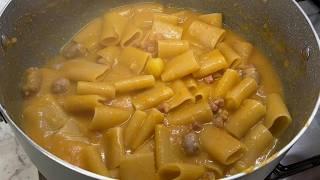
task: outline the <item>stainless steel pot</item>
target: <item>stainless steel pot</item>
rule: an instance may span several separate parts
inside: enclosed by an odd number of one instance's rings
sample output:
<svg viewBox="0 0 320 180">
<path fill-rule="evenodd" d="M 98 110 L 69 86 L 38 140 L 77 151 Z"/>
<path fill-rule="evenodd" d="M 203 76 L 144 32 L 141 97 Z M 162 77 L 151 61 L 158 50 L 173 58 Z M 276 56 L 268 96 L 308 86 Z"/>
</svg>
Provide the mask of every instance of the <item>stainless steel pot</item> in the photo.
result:
<svg viewBox="0 0 320 180">
<path fill-rule="evenodd" d="M 286 101 L 294 120 L 292 125 L 281 139 L 281 143 L 276 154 L 269 158 L 267 162 L 249 172 L 239 174 L 225 179 L 243 178 L 248 179 L 262 179 L 271 172 L 291 147 L 309 126 L 319 106 L 320 77 L 320 61 L 319 40 L 309 20 L 294 0 L 200 0 L 159 0 L 162 4 L 191 8 L 202 11 L 213 12 L 223 12 L 227 26 L 241 34 L 264 52 L 270 58 L 284 85 Z M 57 53 L 60 47 L 78 30 L 90 20 L 99 15 L 108 8 L 139 1 L 137 0 L 57 0 L 53 1 L 47 0 L 11 0 L 4 11 L 0 13 L 0 33 L 2 44 L 0 48 L 0 100 L 2 117 L 11 126 L 30 158 L 42 174 L 49 179 L 107 179 L 107 178 L 88 172 L 63 161 L 40 147 L 19 128 L 19 122 L 21 118 L 21 100 L 19 88 L 19 83 L 23 72 L 27 67 L 44 64 L 49 57 Z M 8 47 L 8 39 L 15 37 L 19 40 L 14 46 Z"/>
</svg>

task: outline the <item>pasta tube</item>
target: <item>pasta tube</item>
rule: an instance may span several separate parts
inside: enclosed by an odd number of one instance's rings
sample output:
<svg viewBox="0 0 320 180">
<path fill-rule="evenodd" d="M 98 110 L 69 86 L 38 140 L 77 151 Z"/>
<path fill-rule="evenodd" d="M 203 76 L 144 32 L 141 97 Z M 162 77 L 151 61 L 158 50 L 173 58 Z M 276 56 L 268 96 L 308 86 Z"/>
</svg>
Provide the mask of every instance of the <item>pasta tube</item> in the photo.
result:
<svg viewBox="0 0 320 180">
<path fill-rule="evenodd" d="M 292 119 L 284 102 L 280 95 L 275 93 L 267 96 L 267 111 L 265 119 L 264 124 L 274 136 L 279 137 L 288 127 L 291 123 Z"/>
<path fill-rule="evenodd" d="M 134 139 L 133 140 L 131 148 L 134 150 L 136 149 L 145 142 L 148 138 L 152 136 L 155 130 L 155 126 L 160 123 L 162 123 L 164 119 L 164 115 L 159 111 L 158 110 L 153 108 L 148 112 L 148 116 L 147 117 L 143 123 L 141 127 L 138 131 Z"/>
<path fill-rule="evenodd" d="M 129 121 L 124 131 L 124 139 L 125 145 L 128 149 L 132 149 L 132 144 L 135 138 L 135 135 L 139 132 L 141 128 L 143 123 L 147 117 L 147 115 L 145 112 L 138 110 L 132 115 L 132 117 Z"/>
<path fill-rule="evenodd" d="M 230 165 L 238 160 L 243 157 L 243 156 L 246 151 L 246 147 L 241 142 L 234 138 L 225 131 L 223 130 L 209 125 L 204 128 L 201 132 L 199 138 L 200 136 L 200 140 L 201 144 L 205 151 L 207 151 L 211 157 L 217 160 L 221 163 L 226 165 Z M 213 144 L 212 140 L 216 140 Z"/>
<path fill-rule="evenodd" d="M 116 89 L 117 92 L 123 93 L 132 91 L 139 90 L 151 87 L 155 85 L 155 80 L 154 76 L 150 75 L 140 75 L 142 76 L 138 76 L 127 79 L 121 80 L 114 83 L 114 85 Z"/>
<path fill-rule="evenodd" d="M 101 44 L 105 46 L 116 45 L 120 42 L 122 36 L 125 29 L 126 25 L 128 21 L 128 18 L 125 17 L 113 12 L 108 12 L 103 16 L 102 31 L 100 39 L 101 40 Z"/>
<path fill-rule="evenodd" d="M 129 68 L 132 72 L 136 74 L 140 74 L 144 68 L 148 58 L 149 58 L 150 54 L 139 49 L 132 47 L 126 47 L 128 48 L 124 48 L 119 58 L 119 63 Z"/>
<path fill-rule="evenodd" d="M 68 115 L 55 100 L 53 96 L 49 94 L 45 94 L 47 95 L 40 96 L 33 100 L 33 103 L 25 107 L 23 111 L 23 116 L 26 122 L 23 126 L 27 130 L 31 130 L 26 132 L 33 138 L 39 137 L 39 131 L 44 128 L 42 124 L 46 124 L 46 127 L 45 127 L 47 131 L 56 131 L 64 127 L 67 122 L 68 124 L 68 120 L 71 119 Z"/>
<path fill-rule="evenodd" d="M 223 69 L 227 68 L 228 65 L 224 57 L 220 52 L 219 50 L 214 50 L 210 52 L 201 56 L 198 62 L 200 66 L 200 69 L 192 74 L 196 78 L 201 78 L 207 76 L 216 72 Z"/>
<path fill-rule="evenodd" d="M 186 38 L 196 42 L 204 46 L 204 47 L 211 48 L 211 49 L 215 48 L 216 44 L 221 41 L 224 37 L 225 33 L 225 30 L 212 26 L 209 25 L 203 22 L 196 20 L 192 22 L 192 23 L 189 27 L 186 33 Z"/>
<path fill-rule="evenodd" d="M 177 25 L 179 20 L 179 18 L 177 16 L 168 14 L 160 13 L 155 13 L 153 17 L 153 21 L 159 21 L 172 24 L 173 25 Z"/>
<path fill-rule="evenodd" d="M 222 13 L 213 13 L 211 14 L 207 14 L 201 15 L 200 14 L 199 19 L 202 21 L 206 23 L 214 26 L 220 28 L 222 28 Z"/>
<path fill-rule="evenodd" d="M 64 100 L 63 107 L 68 111 L 75 112 L 88 111 L 92 111 L 96 108 L 95 107 L 103 105 L 100 102 L 106 100 L 102 97 L 97 95 L 73 95 L 71 96 L 67 96 Z"/>
<path fill-rule="evenodd" d="M 213 114 L 209 105 L 206 101 L 201 101 L 195 104 L 188 104 L 177 109 L 169 113 L 167 116 L 168 123 L 171 125 L 182 125 L 189 124 L 194 122 L 207 123 L 213 120 Z"/>
<path fill-rule="evenodd" d="M 126 47 L 138 44 L 141 40 L 143 36 L 143 33 L 141 29 L 131 24 L 129 24 L 126 26 L 126 30 L 124 32 L 122 37 L 120 41 L 120 46 L 122 47 Z"/>
<path fill-rule="evenodd" d="M 200 69 L 200 66 L 196 60 L 194 55 L 192 51 L 190 50 L 172 59 L 168 62 L 167 63 L 164 71 L 161 76 L 161 79 L 164 81 L 170 81 L 178 79 L 188 75 L 197 71 Z"/>
<path fill-rule="evenodd" d="M 151 31 L 151 34 L 154 35 L 160 36 L 165 39 L 173 39 L 180 40 L 182 36 L 183 28 L 182 28 L 178 26 L 172 25 L 172 24 L 160 21 L 154 21 L 153 24 Z"/>
<path fill-rule="evenodd" d="M 86 26 L 78 33 L 77 33 L 73 39 L 74 41 L 83 45 L 88 49 L 92 49 L 98 45 L 99 43 L 101 33 L 102 25 L 102 18 L 98 18 L 96 19 L 95 19 Z"/>
<path fill-rule="evenodd" d="M 95 108 L 95 111 L 94 116 L 89 126 L 89 129 L 94 130 L 105 130 L 119 125 L 123 123 L 128 120 L 131 115 L 131 112 L 132 111 L 119 108 L 117 108 L 106 106 L 99 106 Z"/>
<path fill-rule="evenodd" d="M 174 96 L 170 99 L 168 100 L 169 110 L 173 109 L 177 107 L 185 102 L 195 102 L 195 98 L 194 97 L 185 85 L 182 80 L 178 80 L 174 82 L 173 82 L 171 86 L 172 89 L 174 93 Z"/>
<path fill-rule="evenodd" d="M 155 129 L 155 151 L 156 155 L 155 157 L 156 161 L 156 165 L 158 169 L 160 168 L 164 165 L 168 163 L 181 162 L 179 154 L 182 152 L 178 150 L 181 147 L 177 147 L 170 142 L 170 132 L 168 128 L 162 125 L 157 125 Z"/>
<path fill-rule="evenodd" d="M 71 60 L 64 63 L 63 64 L 60 70 L 64 75 L 66 77 L 71 80 L 76 81 L 96 81 L 98 77 L 99 77 L 107 71 L 110 67 L 109 67 L 105 65 L 95 63 L 87 61 L 83 59 L 74 59 L 76 60 Z"/>
<path fill-rule="evenodd" d="M 235 109 L 239 107 L 243 100 L 247 98 L 251 95 L 256 91 L 258 87 L 257 82 L 252 78 L 248 77 L 244 79 L 230 91 L 227 93 L 226 98 L 227 104 L 227 108 L 231 109 Z"/>
<path fill-rule="evenodd" d="M 215 92 L 214 96 L 223 98 L 227 93 L 230 90 L 237 84 L 240 82 L 240 76 L 237 72 L 237 71 L 231 69 L 227 69 L 220 80 L 219 80 L 215 90 Z"/>
<path fill-rule="evenodd" d="M 217 47 L 226 58 L 227 61 L 230 68 L 235 68 L 239 66 L 242 62 L 241 63 L 241 58 L 237 53 L 236 51 L 231 48 L 233 47 L 231 47 L 226 43 L 222 42 L 218 44 Z"/>
<path fill-rule="evenodd" d="M 225 125 L 226 130 L 234 136 L 238 138 L 239 139 L 243 137 L 248 130 L 252 127 L 265 115 L 266 111 L 266 107 L 258 101 L 249 99 L 245 100 L 238 110 L 233 114 L 232 114 L 228 120 Z"/>
<path fill-rule="evenodd" d="M 200 84 L 196 90 L 194 91 L 193 92 L 194 98 L 195 96 L 196 101 L 201 100 L 206 100 L 204 101 L 208 100 L 209 96 L 210 96 L 212 91 L 213 91 L 213 88 L 212 87 L 208 85 Z"/>
<path fill-rule="evenodd" d="M 205 172 L 205 168 L 202 166 L 190 164 L 182 163 L 168 163 L 170 164 L 166 164 L 159 169 L 159 173 L 160 179 L 167 180 L 170 176 L 170 179 L 181 180 L 191 180 L 200 178 L 204 173 Z"/>
<path fill-rule="evenodd" d="M 113 65 L 119 57 L 120 55 L 121 50 L 120 47 L 114 46 L 109 46 L 103 49 L 98 51 L 97 54 L 103 58 L 106 64 Z"/>
<path fill-rule="evenodd" d="M 232 48 L 240 55 L 242 63 L 245 64 L 249 61 L 248 60 L 250 57 L 253 51 L 253 47 L 251 43 L 246 42 L 238 40 L 234 40 L 236 41 L 232 41 L 231 44 Z"/>
<path fill-rule="evenodd" d="M 82 149 L 82 152 L 83 156 L 86 166 L 86 168 L 90 171 L 101 175 L 106 176 L 108 175 L 108 171 L 104 164 L 98 151 L 94 146 L 89 146 Z"/>
<path fill-rule="evenodd" d="M 194 91 L 198 88 L 198 84 L 195 79 L 191 77 L 188 77 L 184 79 L 184 82 L 186 86 L 191 90 L 189 91 Z"/>
<path fill-rule="evenodd" d="M 151 180 L 156 179 L 156 172 L 155 167 L 154 154 L 152 153 L 146 153 L 144 154 L 138 154 L 130 155 L 120 163 L 120 179 L 123 180 L 132 180 L 133 178 L 139 180 Z"/>
<path fill-rule="evenodd" d="M 158 40 L 158 56 L 161 58 L 168 58 L 176 56 L 188 50 L 189 48 L 189 42 L 184 40 Z"/>
<path fill-rule="evenodd" d="M 106 98 L 114 98 L 115 96 L 115 89 L 113 86 L 106 83 L 90 82 L 79 81 L 77 84 L 77 93 L 82 95 L 91 94 L 100 95 Z"/>
<path fill-rule="evenodd" d="M 152 88 L 144 91 L 133 97 L 133 98 L 132 102 L 136 109 L 142 110 L 158 106 L 159 105 L 163 102 L 171 98 L 174 94 L 171 88 L 168 87 L 161 83 L 157 84 Z"/>
<path fill-rule="evenodd" d="M 124 148 L 123 135 L 122 128 L 120 127 L 114 127 L 116 128 L 112 128 L 105 132 L 103 136 L 104 145 L 104 149 L 106 158 L 106 162 L 107 166 L 109 169 L 113 169 L 119 167 L 121 160 L 125 159 L 124 158 Z"/>
<path fill-rule="evenodd" d="M 265 150 L 270 146 L 275 139 L 274 138 L 267 128 L 265 127 L 261 124 L 259 124 L 252 128 L 245 137 L 244 136 L 243 142 L 246 146 L 248 150 L 245 154 L 239 161 L 235 163 L 234 168 L 238 171 L 242 171 L 253 165 L 255 165 L 256 159 L 260 157 Z"/>
</svg>

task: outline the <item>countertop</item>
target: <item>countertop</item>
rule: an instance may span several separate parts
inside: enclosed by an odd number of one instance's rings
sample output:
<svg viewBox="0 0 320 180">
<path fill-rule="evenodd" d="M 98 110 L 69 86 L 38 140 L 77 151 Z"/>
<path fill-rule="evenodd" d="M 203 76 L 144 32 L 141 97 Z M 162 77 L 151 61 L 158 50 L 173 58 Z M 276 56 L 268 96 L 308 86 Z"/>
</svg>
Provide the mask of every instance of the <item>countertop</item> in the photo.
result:
<svg viewBox="0 0 320 180">
<path fill-rule="evenodd" d="M 25 153 L 18 141 L 15 137 L 8 124 L 0 123 L 0 176 L 2 180 L 38 180 L 38 172 L 36 168 Z"/>
</svg>

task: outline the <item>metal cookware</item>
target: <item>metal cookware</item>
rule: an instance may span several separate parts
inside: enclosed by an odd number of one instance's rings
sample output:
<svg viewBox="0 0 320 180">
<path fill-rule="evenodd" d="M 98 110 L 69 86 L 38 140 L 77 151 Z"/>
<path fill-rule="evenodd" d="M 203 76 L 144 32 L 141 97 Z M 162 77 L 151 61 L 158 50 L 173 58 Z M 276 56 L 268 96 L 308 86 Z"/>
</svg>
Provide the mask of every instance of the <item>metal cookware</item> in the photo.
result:
<svg viewBox="0 0 320 180">
<path fill-rule="evenodd" d="M 242 173 L 225 179 L 243 178 L 248 179 L 263 179 L 272 171 L 290 148 L 309 126 L 319 106 L 320 76 L 320 61 L 319 40 L 309 20 L 295 1 L 291 0 L 197 0 L 157 0 L 165 5 L 190 8 L 205 12 L 224 12 L 224 22 L 229 27 L 242 35 L 265 53 L 271 60 L 283 83 L 286 101 L 294 120 L 292 125 L 280 140 L 280 144 L 276 153 L 260 166 L 255 168 L 250 172 Z M 107 178 L 88 172 L 63 161 L 42 148 L 29 138 L 19 127 L 21 116 L 21 99 L 19 85 L 23 72 L 27 67 L 42 65 L 52 56 L 58 52 L 59 48 L 71 38 L 73 34 L 95 17 L 100 15 L 109 8 L 140 1 L 138 0 L 54 0 L 11 0 L 3 12 L 0 12 L 0 35 L 1 39 L 0 54 L 0 98 L 2 119 L 11 126 L 20 142 L 31 159 L 43 175 L 49 179 L 78 179 L 107 179 Z M 17 43 L 12 44 L 11 38 L 17 37 Z"/>
</svg>

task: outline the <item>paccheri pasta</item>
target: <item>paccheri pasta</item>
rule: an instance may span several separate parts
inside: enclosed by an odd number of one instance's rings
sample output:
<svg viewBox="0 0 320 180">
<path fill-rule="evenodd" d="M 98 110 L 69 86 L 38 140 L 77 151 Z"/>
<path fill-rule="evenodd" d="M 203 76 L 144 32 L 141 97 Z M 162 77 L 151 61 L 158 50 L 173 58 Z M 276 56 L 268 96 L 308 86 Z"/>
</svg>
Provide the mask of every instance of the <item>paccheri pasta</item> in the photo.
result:
<svg viewBox="0 0 320 180">
<path fill-rule="evenodd" d="M 214 179 L 238 173 L 266 159 L 271 154 L 278 137 L 287 129 L 292 120 L 282 96 L 281 84 L 266 58 L 250 43 L 223 27 L 223 13 L 204 14 L 190 10 L 167 8 L 155 3 L 144 3 L 123 6 L 106 11 L 102 16 L 95 19 L 76 34 L 54 59 L 59 61 L 51 62 L 44 67 L 27 69 L 23 89 L 25 97 L 23 111 L 22 126 L 29 136 L 42 146 L 59 157 L 86 170 L 105 176 L 126 180 L 133 179 L 141 180 L 164 179 L 188 180 L 197 179 Z"/>
</svg>

